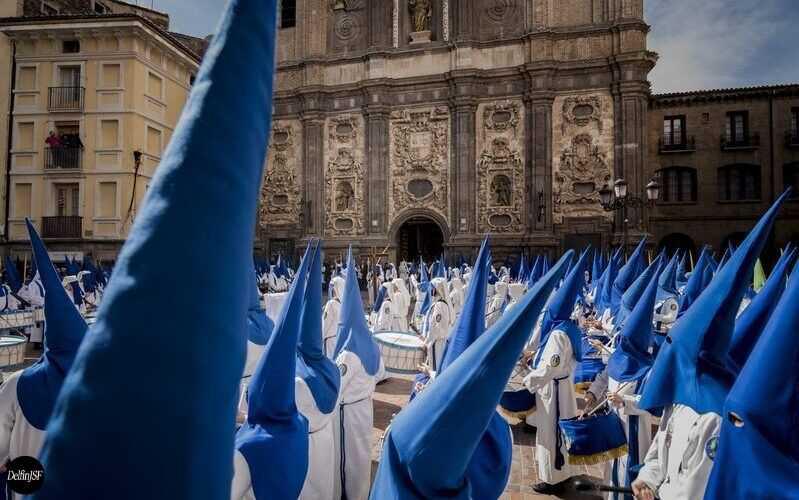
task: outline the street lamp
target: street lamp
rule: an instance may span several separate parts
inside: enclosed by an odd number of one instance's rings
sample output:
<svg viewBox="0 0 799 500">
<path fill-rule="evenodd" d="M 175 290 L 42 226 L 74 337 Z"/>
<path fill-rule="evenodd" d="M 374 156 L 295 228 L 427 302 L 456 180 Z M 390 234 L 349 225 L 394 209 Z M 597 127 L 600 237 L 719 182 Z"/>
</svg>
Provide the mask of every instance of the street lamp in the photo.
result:
<svg viewBox="0 0 799 500">
<path fill-rule="evenodd" d="M 660 186 L 658 182 L 653 178 L 645 187 L 646 198 L 628 194 L 628 182 L 622 178 L 620 178 L 614 182 L 612 191 L 606 184 L 599 192 L 600 202 L 603 209 L 608 212 L 621 211 L 621 215 L 623 226 L 623 243 L 626 253 L 627 239 L 627 228 L 626 211 L 627 207 L 641 208 L 653 205 L 655 201 L 659 198 Z"/>
</svg>

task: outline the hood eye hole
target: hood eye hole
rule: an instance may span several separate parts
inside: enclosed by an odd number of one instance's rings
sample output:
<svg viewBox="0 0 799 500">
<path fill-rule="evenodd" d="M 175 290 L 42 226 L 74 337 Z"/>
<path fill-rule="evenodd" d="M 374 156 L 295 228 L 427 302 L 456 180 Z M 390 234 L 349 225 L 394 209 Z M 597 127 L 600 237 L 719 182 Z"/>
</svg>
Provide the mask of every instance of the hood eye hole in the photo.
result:
<svg viewBox="0 0 799 500">
<path fill-rule="evenodd" d="M 672 339 L 669 334 L 665 336 L 665 341 L 670 344 L 672 344 Z"/>
<path fill-rule="evenodd" d="M 734 426 L 738 428 L 742 428 L 744 425 L 744 421 L 739 415 L 734 412 L 728 412 L 728 418 L 729 420 Z"/>
</svg>

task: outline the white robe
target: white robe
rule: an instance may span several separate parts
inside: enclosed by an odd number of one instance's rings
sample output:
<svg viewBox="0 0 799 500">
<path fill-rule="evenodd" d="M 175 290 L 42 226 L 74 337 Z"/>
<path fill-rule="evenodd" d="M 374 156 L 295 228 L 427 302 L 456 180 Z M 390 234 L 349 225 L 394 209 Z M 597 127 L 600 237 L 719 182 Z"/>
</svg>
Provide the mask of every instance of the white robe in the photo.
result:
<svg viewBox="0 0 799 500">
<path fill-rule="evenodd" d="M 638 480 L 643 481 L 663 500 L 703 499 L 714 459 L 708 454 L 712 446 L 711 439 L 717 439 L 720 432 L 721 417 L 714 413 L 699 414 L 689 407 L 677 403 L 667 411 L 662 420 L 658 431 L 645 458 L 645 462 L 638 476 Z"/>
<path fill-rule="evenodd" d="M 507 299 L 505 293 L 495 294 L 490 301 L 488 309 L 486 312 L 486 329 L 490 328 L 493 324 L 497 322 L 502 315 L 502 310 L 506 303 Z"/>
<path fill-rule="evenodd" d="M 568 464 L 565 440 L 562 440 L 561 452 L 564 458 L 564 464 L 560 470 L 555 469 L 557 434 L 559 430 L 557 418 L 564 419 L 573 418 L 578 414 L 574 390 L 573 379 L 576 363 L 569 338 L 565 333 L 559 330 L 553 330 L 550 335 L 537 368 L 533 369 L 524 379 L 525 387 L 536 395 L 536 411 L 533 415 L 536 428 L 536 456 L 539 480 L 553 485 L 579 472 Z M 555 391 L 556 379 L 558 388 L 559 415 L 556 414 Z"/>
<path fill-rule="evenodd" d="M 433 304 L 428 312 L 428 316 L 424 320 L 422 332 L 423 338 L 427 351 L 427 358 L 426 362 L 429 367 L 435 371 L 438 371 L 443 357 L 444 350 L 449 332 L 451 315 L 449 306 L 446 302 L 439 300 Z"/>
<path fill-rule="evenodd" d="M 373 422 L 373 407 L 372 398 L 375 386 L 375 378 L 367 373 L 356 355 L 345 350 L 335 360 L 341 369 L 342 375 L 339 405 L 333 419 L 333 425 L 335 448 L 335 460 L 332 464 L 334 472 L 334 485 L 332 498 L 337 499 L 342 498 L 342 487 L 346 489 L 347 500 L 366 500 L 369 494 L 371 478 L 371 457 Z"/>
<path fill-rule="evenodd" d="M 395 308 L 391 299 L 387 296 L 384 300 L 377 315 L 374 328 L 374 332 L 385 331 L 399 331 L 399 327 L 395 312 Z"/>
<path fill-rule="evenodd" d="M 340 315 L 341 303 L 336 299 L 331 299 L 326 303 L 323 314 L 323 327 L 322 331 L 323 341 L 323 349 L 326 356 L 332 358 L 335 348 L 337 340 L 337 332 Z"/>
<path fill-rule="evenodd" d="M 42 447 L 45 437 L 45 432 L 34 427 L 24 416 L 17 397 L 17 389 L 18 381 L 22 371 L 11 374 L 0 388 L 0 463 L 22 456 L 28 456 L 37 457 Z M 22 499 L 21 495 L 12 494 L 12 499 Z"/>
</svg>

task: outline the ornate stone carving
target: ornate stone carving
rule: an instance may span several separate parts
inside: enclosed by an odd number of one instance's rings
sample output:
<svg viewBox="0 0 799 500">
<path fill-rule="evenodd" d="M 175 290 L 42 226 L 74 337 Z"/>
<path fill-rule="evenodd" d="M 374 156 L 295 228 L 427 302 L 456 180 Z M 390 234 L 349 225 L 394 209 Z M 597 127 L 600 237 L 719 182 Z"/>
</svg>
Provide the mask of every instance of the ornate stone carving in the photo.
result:
<svg viewBox="0 0 799 500">
<path fill-rule="evenodd" d="M 494 0 L 493 5 L 487 8 L 486 11 L 487 18 L 491 21 L 498 24 L 505 24 L 509 18 L 518 14 L 518 6 L 516 0 Z"/>
<path fill-rule="evenodd" d="M 442 36 L 444 41 L 449 41 L 450 37 L 449 16 L 449 0 L 443 0 L 442 7 Z"/>
<path fill-rule="evenodd" d="M 392 17 L 392 46 L 396 49 L 399 45 L 399 0 L 394 0 L 393 4 Z"/>
<path fill-rule="evenodd" d="M 346 42 L 355 39 L 360 33 L 360 27 L 355 19 L 351 16 L 345 14 L 337 19 L 334 26 L 334 33 L 338 39 Z"/>
<path fill-rule="evenodd" d="M 612 216 L 603 210 L 600 205 L 599 192 L 603 185 L 612 183 L 613 147 L 613 111 L 612 100 L 609 93 L 598 92 L 590 94 L 557 97 L 554 104 L 553 124 L 553 217 L 555 223 L 562 223 L 564 217 L 608 217 Z"/>
<path fill-rule="evenodd" d="M 414 32 L 419 32 L 430 31 L 430 23 L 432 15 L 432 0 L 408 0 L 408 5 L 412 27 Z"/>
<path fill-rule="evenodd" d="M 390 220 L 394 220 L 405 210 L 413 208 L 424 208 L 437 212 L 445 219 L 449 220 L 449 158 L 450 154 L 449 135 L 449 114 L 447 108 L 437 107 L 422 109 L 393 111 L 390 117 L 391 152 L 390 169 L 389 214 Z"/>
<path fill-rule="evenodd" d="M 364 233 L 363 217 L 364 211 L 363 122 L 361 116 L 351 115 L 344 115 L 327 119 L 327 144 L 325 150 L 326 161 L 325 176 L 325 231 L 327 235 L 336 236 L 358 235 Z"/>
<path fill-rule="evenodd" d="M 301 157 L 300 151 L 302 140 L 299 136 L 301 128 L 298 123 L 282 122 L 275 122 L 272 131 L 272 136 L 267 157 L 266 173 L 261 192 L 261 200 L 259 210 L 259 222 L 262 227 L 292 225 L 302 225 L 302 199 L 300 187 Z"/>
<path fill-rule="evenodd" d="M 593 122 L 597 125 L 599 133 L 602 133 L 601 109 L 602 107 L 599 96 L 594 95 L 592 96 L 577 96 L 564 99 L 563 106 L 563 128 L 562 132 L 566 134 L 567 128 L 571 125 L 579 127 L 584 127 Z"/>
<path fill-rule="evenodd" d="M 479 158 L 477 166 L 478 192 L 477 215 L 479 232 L 511 233 L 523 231 L 524 196 L 525 182 L 523 163 L 523 107 L 521 102 L 515 100 L 481 104 L 482 113 L 478 113 L 478 127 L 479 133 L 478 146 Z"/>
</svg>

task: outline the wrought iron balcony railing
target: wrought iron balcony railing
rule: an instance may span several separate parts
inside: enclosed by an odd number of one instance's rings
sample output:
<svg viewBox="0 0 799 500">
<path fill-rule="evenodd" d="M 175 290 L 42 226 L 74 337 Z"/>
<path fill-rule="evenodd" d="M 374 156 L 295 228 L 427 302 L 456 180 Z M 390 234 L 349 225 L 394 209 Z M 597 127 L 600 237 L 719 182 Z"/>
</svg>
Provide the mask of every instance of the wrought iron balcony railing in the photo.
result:
<svg viewBox="0 0 799 500">
<path fill-rule="evenodd" d="M 82 217 L 78 216 L 51 216 L 49 217 L 42 217 L 42 232 L 43 238 L 74 239 L 81 238 L 82 232 Z"/>
<path fill-rule="evenodd" d="M 84 87 L 49 87 L 48 111 L 82 112 L 84 107 L 84 99 L 85 91 Z"/>
<path fill-rule="evenodd" d="M 83 149 L 78 147 L 52 147 L 45 150 L 45 158 L 44 169 L 67 169 L 72 170 L 82 168 L 82 159 Z"/>
<path fill-rule="evenodd" d="M 688 136 L 683 140 L 679 140 L 679 143 L 675 143 L 673 138 L 670 136 L 662 136 L 659 141 L 659 150 L 660 154 L 671 153 L 692 152 L 696 151 L 695 136 Z"/>
<path fill-rule="evenodd" d="M 726 134 L 722 134 L 720 142 L 722 150 L 746 150 L 757 149 L 760 145 L 760 138 L 759 133 L 755 132 L 743 137 L 731 137 Z"/>
</svg>

